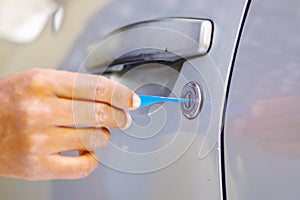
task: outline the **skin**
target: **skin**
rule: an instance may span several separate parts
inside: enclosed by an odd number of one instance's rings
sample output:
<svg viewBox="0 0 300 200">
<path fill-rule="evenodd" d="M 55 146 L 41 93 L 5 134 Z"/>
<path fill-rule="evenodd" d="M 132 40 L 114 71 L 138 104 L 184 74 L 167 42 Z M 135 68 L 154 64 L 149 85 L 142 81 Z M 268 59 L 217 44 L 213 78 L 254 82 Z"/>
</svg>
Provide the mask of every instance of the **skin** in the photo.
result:
<svg viewBox="0 0 300 200">
<path fill-rule="evenodd" d="M 0 152 L 0 176 L 19 178 L 29 180 L 74 179 L 86 177 L 97 167 L 98 161 L 93 151 L 108 144 L 110 136 L 109 127 L 124 129 L 130 125 L 131 119 L 126 111 L 138 108 L 141 100 L 129 89 L 102 76 L 88 75 L 49 69 L 30 69 L 0 80 L 0 103 L 1 107 L 0 118 Z M 78 156 L 64 156 L 60 153 L 73 150 L 80 152 Z"/>
</svg>

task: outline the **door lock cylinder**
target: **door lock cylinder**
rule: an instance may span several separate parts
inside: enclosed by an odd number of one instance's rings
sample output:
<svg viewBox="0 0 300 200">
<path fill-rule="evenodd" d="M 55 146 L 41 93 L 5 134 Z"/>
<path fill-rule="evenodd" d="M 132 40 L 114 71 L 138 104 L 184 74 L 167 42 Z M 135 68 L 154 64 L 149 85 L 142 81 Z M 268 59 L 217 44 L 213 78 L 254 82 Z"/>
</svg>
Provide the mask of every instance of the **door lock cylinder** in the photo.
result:
<svg viewBox="0 0 300 200">
<path fill-rule="evenodd" d="M 182 113 L 186 118 L 190 119 L 194 119 L 199 113 L 201 109 L 202 103 L 202 93 L 200 87 L 198 83 L 194 81 L 188 83 L 183 87 L 182 91 L 181 98 L 185 99 L 189 99 L 189 101 L 187 102 L 182 102 L 181 105 L 181 109 Z"/>
</svg>

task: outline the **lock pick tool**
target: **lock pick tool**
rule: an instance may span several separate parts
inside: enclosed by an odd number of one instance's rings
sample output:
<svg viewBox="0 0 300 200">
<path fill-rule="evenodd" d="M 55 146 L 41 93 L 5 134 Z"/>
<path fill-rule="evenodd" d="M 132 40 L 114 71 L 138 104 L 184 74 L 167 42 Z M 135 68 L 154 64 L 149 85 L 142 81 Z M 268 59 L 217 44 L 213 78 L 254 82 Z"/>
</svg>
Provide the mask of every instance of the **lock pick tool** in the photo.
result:
<svg viewBox="0 0 300 200">
<path fill-rule="evenodd" d="M 189 99 L 184 98 L 168 97 L 159 96 L 143 95 L 139 95 L 140 99 L 141 99 L 141 103 L 140 107 L 143 107 L 148 106 L 154 104 L 167 102 L 180 103 L 193 103 L 197 101 Z"/>
</svg>

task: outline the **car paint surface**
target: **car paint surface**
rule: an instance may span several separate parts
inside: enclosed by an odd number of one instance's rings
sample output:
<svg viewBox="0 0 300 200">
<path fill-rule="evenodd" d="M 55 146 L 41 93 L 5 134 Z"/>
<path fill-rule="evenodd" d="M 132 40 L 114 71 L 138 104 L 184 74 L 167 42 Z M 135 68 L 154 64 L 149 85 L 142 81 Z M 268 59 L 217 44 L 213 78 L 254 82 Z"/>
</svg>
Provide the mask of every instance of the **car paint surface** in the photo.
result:
<svg viewBox="0 0 300 200">
<path fill-rule="evenodd" d="M 123 150 L 122 159 L 102 160 L 97 170 L 86 179 L 74 181 L 32 182 L 0 178 L 1 199 L 74 199 L 235 199 L 299 199 L 300 193 L 298 187 L 300 180 L 298 171 L 300 166 L 299 152 L 300 74 L 299 59 L 300 33 L 300 3 L 296 0 L 282 1 L 260 0 L 252 0 L 237 53 L 231 79 L 224 121 L 223 147 L 218 142 L 222 127 L 223 108 L 230 70 L 232 65 L 242 21 L 248 1 L 244 0 L 165 0 L 151 0 L 147 1 L 133 0 L 116 0 L 110 2 L 104 7 L 98 8 L 99 2 L 86 1 L 89 5 L 89 11 L 83 12 L 85 17 L 78 20 L 66 9 L 65 21 L 60 32 L 52 34 L 50 24 L 40 38 L 32 44 L 24 45 L 11 44 L 1 41 L 1 48 L 6 58 L 0 61 L 7 66 L 5 75 L 13 73 L 16 66 L 22 69 L 33 67 L 53 67 L 73 71 L 78 71 L 88 52 L 88 46 L 116 29 L 134 22 L 165 17 L 187 17 L 212 19 L 215 26 L 212 48 L 208 55 L 186 62 L 179 73 L 166 66 L 148 65 L 139 69 L 143 71 L 133 70 L 122 77 L 118 76 L 111 77 L 141 92 L 154 92 L 156 87 L 151 86 L 139 88 L 146 82 L 154 82 L 159 85 L 165 85 L 173 79 L 172 87 L 161 91 L 162 95 L 172 91 L 174 95 L 179 95 L 184 84 L 190 81 L 198 81 L 202 87 L 206 102 L 199 116 L 193 120 L 187 120 L 180 114 L 180 105 L 165 104 L 158 109 L 154 106 L 152 120 L 163 121 L 165 125 L 159 133 L 159 137 L 149 137 L 157 127 L 161 128 L 161 124 L 142 132 L 132 128 L 126 133 L 113 130 L 112 142 Z M 150 160 L 127 162 L 129 157 L 126 151 L 144 153 L 165 145 L 175 138 L 177 143 L 164 154 L 159 154 Z M 224 151 L 224 175 L 221 168 L 220 150 Z M 127 167 L 138 166 L 138 173 L 126 172 Z M 144 172 L 145 168 L 159 163 L 160 168 Z M 130 136 L 146 137 L 148 142 L 140 138 L 143 142 L 131 138 Z M 101 157 L 112 158 L 117 154 L 106 152 L 105 156 Z M 85 10 L 78 0 L 75 8 Z M 73 2 L 67 1 L 64 3 L 67 9 Z M 133 114 L 137 117 L 146 113 L 141 112 Z M 163 162 L 171 157 L 171 162 Z M 204 146 L 203 154 L 199 153 Z"/>
<path fill-rule="evenodd" d="M 233 72 L 225 120 L 224 143 L 225 148 L 226 182 L 227 199 L 299 199 L 300 195 L 299 185 L 300 181 L 300 176 L 298 172 L 300 167 L 300 130 L 299 126 L 300 118 L 300 59 L 299 55 L 300 39 L 300 2 L 292 0 L 288 1 L 252 0 L 242 37 Z M 233 110 L 238 105 L 241 110 Z"/>
</svg>

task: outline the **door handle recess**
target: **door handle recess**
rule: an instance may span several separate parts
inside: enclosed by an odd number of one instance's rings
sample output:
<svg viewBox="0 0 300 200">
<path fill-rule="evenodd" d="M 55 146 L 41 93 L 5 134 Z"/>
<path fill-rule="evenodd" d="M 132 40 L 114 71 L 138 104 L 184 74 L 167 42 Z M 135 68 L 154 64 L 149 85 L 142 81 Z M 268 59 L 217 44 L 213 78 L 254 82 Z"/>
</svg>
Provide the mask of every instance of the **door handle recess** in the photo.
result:
<svg viewBox="0 0 300 200">
<path fill-rule="evenodd" d="M 211 47 L 213 34 L 213 21 L 206 19 L 176 18 L 163 18 L 161 19 L 152 20 L 140 22 L 120 28 L 110 34 L 102 40 L 94 44 L 84 64 L 85 69 L 93 73 L 103 73 L 120 72 L 145 63 L 165 63 L 170 64 L 175 63 L 180 60 L 183 60 L 204 55 L 208 53 Z"/>
</svg>

